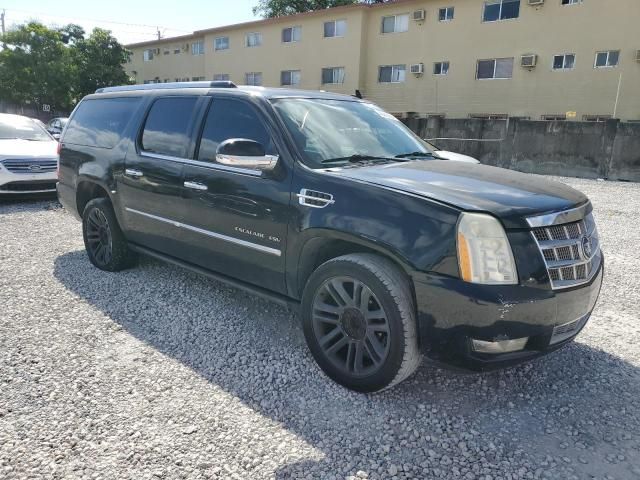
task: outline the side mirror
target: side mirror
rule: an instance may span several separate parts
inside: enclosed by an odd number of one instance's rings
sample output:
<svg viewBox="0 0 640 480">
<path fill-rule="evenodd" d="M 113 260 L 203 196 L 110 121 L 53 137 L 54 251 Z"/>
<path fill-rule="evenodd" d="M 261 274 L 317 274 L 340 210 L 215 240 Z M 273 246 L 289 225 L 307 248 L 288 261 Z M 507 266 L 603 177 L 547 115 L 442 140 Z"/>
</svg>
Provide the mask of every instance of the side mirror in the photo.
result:
<svg viewBox="0 0 640 480">
<path fill-rule="evenodd" d="M 276 167 L 279 157 L 276 155 L 266 155 L 264 148 L 261 144 L 253 140 L 236 138 L 237 139 L 229 139 L 219 144 L 216 154 L 216 160 L 218 163 L 232 167 L 258 170 L 261 171 L 271 171 Z"/>
</svg>

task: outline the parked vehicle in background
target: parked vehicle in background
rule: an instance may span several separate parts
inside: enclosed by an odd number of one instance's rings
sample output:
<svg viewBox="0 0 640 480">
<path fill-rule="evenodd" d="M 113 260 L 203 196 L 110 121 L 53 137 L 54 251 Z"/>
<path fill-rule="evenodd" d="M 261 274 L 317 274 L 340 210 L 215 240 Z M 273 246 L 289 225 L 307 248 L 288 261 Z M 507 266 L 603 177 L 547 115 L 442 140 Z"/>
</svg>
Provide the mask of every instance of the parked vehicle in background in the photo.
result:
<svg viewBox="0 0 640 480">
<path fill-rule="evenodd" d="M 0 195 L 8 195 L 42 193 L 54 193 L 56 189 L 58 153 L 57 155 L 58 142 L 41 126 L 41 122 L 22 116 L 7 114 L 0 114 Z"/>
<path fill-rule="evenodd" d="M 57 117 L 52 119 L 47 123 L 46 127 L 48 132 L 57 140 L 59 140 L 63 130 L 66 125 L 68 121 L 68 117 Z"/>
<path fill-rule="evenodd" d="M 371 103 L 350 97 L 322 92 L 235 86 L 232 82 L 197 82 L 105 88 L 83 99 L 74 112 L 61 140 L 59 198 L 65 207 L 82 220 L 85 245 L 90 261 L 101 270 L 118 271 L 132 266 L 137 253 L 148 254 L 299 308 L 308 347 L 321 368 L 336 382 L 359 391 L 380 391 L 405 379 L 419 366 L 422 355 L 443 363 L 474 370 L 497 368 L 535 358 L 566 345 L 583 329 L 595 305 L 602 282 L 604 263 L 590 201 L 585 195 L 565 185 L 518 172 L 488 166 L 439 159 L 429 147 L 396 118 Z"/>
<path fill-rule="evenodd" d="M 432 143 L 428 141 L 424 140 L 429 146 L 433 150 L 434 154 L 440 158 L 448 160 L 477 164 L 482 163 L 474 157 L 450 151 L 444 150 L 439 149 L 439 147 Z"/>
</svg>

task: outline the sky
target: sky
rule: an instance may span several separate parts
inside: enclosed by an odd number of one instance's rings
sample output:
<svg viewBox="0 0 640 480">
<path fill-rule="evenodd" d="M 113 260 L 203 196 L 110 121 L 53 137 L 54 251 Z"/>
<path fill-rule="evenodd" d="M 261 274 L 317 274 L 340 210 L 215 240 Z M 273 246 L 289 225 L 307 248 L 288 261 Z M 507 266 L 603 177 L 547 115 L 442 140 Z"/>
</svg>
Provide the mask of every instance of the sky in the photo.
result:
<svg viewBox="0 0 640 480">
<path fill-rule="evenodd" d="M 6 10 L 6 28 L 34 19 L 50 26 L 61 26 L 70 23 L 80 24 L 88 33 L 95 27 L 111 30 L 113 34 L 123 44 L 156 39 L 158 28 L 163 38 L 187 34 L 197 30 L 254 20 L 252 9 L 259 0 L 181 0 L 169 2 L 161 0 L 110 0 L 103 2 L 92 0 L 0 0 L 0 10 Z"/>
</svg>

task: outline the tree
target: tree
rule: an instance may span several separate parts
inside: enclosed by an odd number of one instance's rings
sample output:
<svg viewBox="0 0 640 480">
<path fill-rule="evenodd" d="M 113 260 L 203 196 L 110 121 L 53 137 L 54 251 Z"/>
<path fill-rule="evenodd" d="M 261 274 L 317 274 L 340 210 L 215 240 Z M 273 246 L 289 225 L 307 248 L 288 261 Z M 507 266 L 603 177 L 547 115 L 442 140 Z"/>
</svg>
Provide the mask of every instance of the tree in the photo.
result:
<svg viewBox="0 0 640 480">
<path fill-rule="evenodd" d="M 70 110 L 84 96 L 102 87 L 126 84 L 131 83 L 122 66 L 128 59 L 130 54 L 108 31 L 96 28 L 89 37 L 85 39 L 85 33 L 81 26 L 71 24 L 58 29 L 51 29 L 37 22 L 30 22 L 6 33 L 2 39 L 4 48 L 0 49 L 0 100 L 5 100 L 22 105 L 34 104 L 39 111 L 43 104 L 49 104 L 53 110 Z"/>
<path fill-rule="evenodd" d="M 129 59 L 130 53 L 106 30 L 95 28 L 89 37 L 78 40 L 71 49 L 72 63 L 74 70 L 74 95 L 79 99 L 86 95 L 93 93 L 99 88 L 111 86 L 130 84 L 131 80 L 124 70 L 122 66 Z"/>
<path fill-rule="evenodd" d="M 376 3 L 383 3 L 385 0 L 370 0 L 366 1 L 352 0 L 259 0 L 258 5 L 253 8 L 254 15 L 261 15 L 266 18 L 270 18 L 323 9 L 331 8 L 339 6 L 361 3 L 369 4 Z"/>
<path fill-rule="evenodd" d="M 31 22 L 6 33 L 3 38 L 4 47 L 0 52 L 0 98 L 19 104 L 35 104 L 39 110 L 42 104 L 49 104 L 56 109 L 68 109 L 72 102 L 72 93 L 68 87 L 72 82 L 69 52 L 62 39 L 61 33 L 36 22 Z"/>
</svg>

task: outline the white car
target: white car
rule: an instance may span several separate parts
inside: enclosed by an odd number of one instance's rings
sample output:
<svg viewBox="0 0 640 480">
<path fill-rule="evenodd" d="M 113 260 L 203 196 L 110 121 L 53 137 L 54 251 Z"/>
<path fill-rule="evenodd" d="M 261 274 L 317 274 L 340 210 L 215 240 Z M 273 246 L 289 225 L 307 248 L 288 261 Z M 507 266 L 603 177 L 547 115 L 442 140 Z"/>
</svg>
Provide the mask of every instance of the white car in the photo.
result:
<svg viewBox="0 0 640 480">
<path fill-rule="evenodd" d="M 5 114 L 0 114 L 0 196 L 36 193 L 52 193 L 56 191 L 58 155 L 58 142 L 36 121 L 24 116 Z"/>
</svg>

